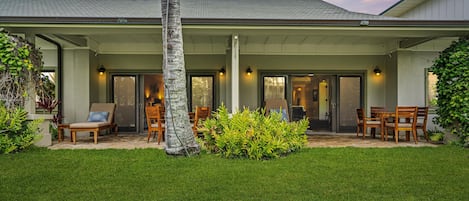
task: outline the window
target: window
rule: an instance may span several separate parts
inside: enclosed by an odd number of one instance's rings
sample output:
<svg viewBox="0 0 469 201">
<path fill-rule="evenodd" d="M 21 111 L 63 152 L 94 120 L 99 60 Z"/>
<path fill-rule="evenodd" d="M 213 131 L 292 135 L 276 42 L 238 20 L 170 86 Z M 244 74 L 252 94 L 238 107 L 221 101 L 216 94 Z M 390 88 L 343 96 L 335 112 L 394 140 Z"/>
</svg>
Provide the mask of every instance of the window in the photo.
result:
<svg viewBox="0 0 469 201">
<path fill-rule="evenodd" d="M 431 108 L 437 107 L 437 91 L 436 86 L 438 79 L 437 75 L 434 74 L 431 70 L 427 69 L 426 72 L 426 87 L 425 91 L 426 95 L 426 106 L 430 107 Z"/>
<path fill-rule="evenodd" d="M 284 99 L 285 97 L 286 85 L 286 78 L 283 76 L 267 76 L 263 78 L 264 96 L 264 101 L 270 99 Z"/>
</svg>

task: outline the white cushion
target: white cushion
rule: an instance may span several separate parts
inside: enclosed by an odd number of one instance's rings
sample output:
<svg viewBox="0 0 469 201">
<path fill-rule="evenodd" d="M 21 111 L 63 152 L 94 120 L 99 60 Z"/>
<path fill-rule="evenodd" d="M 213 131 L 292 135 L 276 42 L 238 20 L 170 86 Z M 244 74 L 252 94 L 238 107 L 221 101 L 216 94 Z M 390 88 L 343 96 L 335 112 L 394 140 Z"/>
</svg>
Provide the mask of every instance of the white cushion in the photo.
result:
<svg viewBox="0 0 469 201">
<path fill-rule="evenodd" d="M 80 123 L 74 123 L 70 124 L 70 128 L 72 129 L 73 128 L 96 128 L 105 126 L 109 126 L 111 124 L 107 122 L 82 122 Z"/>
</svg>

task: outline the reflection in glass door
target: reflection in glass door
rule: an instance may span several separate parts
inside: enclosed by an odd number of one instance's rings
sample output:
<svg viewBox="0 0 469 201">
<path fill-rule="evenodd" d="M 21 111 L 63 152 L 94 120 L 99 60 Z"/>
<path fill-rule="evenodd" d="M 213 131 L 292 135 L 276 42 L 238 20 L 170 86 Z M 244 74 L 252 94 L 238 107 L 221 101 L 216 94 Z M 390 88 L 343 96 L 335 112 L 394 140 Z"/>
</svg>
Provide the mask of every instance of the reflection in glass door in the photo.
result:
<svg viewBox="0 0 469 201">
<path fill-rule="evenodd" d="M 286 98 L 285 94 L 286 90 L 286 76 L 266 76 L 264 77 L 263 78 L 263 101 L 270 99 L 282 99 Z"/>
<path fill-rule="evenodd" d="M 343 76 L 339 78 L 339 112 L 338 110 L 339 118 L 339 130 L 342 132 L 352 132 L 356 130 L 356 109 L 361 107 L 361 77 L 347 77 Z"/>
<path fill-rule="evenodd" d="M 119 131 L 136 132 L 136 75 L 113 75 L 112 78 L 112 84 L 113 100 L 116 105 L 115 117 L 115 121 L 118 126 Z"/>
<path fill-rule="evenodd" d="M 210 107 L 211 110 L 214 110 L 214 76 L 210 75 L 204 76 L 206 75 L 192 75 L 190 81 L 191 79 L 190 98 L 191 105 L 189 109 L 190 110 L 194 112 L 195 112 L 197 106 L 206 106 Z"/>
</svg>

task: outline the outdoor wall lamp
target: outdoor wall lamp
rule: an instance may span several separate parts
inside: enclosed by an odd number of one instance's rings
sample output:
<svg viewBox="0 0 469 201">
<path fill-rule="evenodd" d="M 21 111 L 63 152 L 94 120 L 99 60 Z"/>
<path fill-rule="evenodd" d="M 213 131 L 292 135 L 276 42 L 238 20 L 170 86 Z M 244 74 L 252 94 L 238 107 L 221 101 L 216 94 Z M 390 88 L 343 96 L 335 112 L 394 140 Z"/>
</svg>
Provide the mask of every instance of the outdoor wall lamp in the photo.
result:
<svg viewBox="0 0 469 201">
<path fill-rule="evenodd" d="M 374 72 L 376 76 L 380 76 L 382 71 L 377 67 L 379 66 L 376 66 L 373 72 Z"/>
<path fill-rule="evenodd" d="M 225 68 L 224 67 L 224 66 L 220 69 L 219 74 L 220 76 L 224 75 L 226 72 Z"/>
<path fill-rule="evenodd" d="M 248 76 L 252 74 L 253 71 L 252 70 L 250 66 L 249 66 L 246 71 L 246 72 Z"/>
<path fill-rule="evenodd" d="M 103 65 L 99 65 L 101 66 L 97 69 L 99 73 L 99 75 L 103 75 L 106 70 Z"/>
</svg>

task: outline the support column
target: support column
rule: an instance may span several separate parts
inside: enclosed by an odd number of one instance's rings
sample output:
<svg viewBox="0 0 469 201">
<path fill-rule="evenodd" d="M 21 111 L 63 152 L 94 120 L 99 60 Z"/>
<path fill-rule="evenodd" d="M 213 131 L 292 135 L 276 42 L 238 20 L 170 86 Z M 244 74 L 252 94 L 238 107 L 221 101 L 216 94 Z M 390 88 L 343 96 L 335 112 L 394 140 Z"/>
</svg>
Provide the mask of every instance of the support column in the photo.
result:
<svg viewBox="0 0 469 201">
<path fill-rule="evenodd" d="M 234 113 L 239 109 L 239 94 L 240 96 L 239 89 L 239 38 L 238 34 L 233 34 L 231 40 L 232 41 L 231 46 L 232 50 L 231 55 L 232 59 L 231 60 L 231 73 L 232 71 L 231 78 L 231 90 L 232 94 L 231 95 L 232 103 L 232 107 L 231 112 Z"/>
<path fill-rule="evenodd" d="M 36 95 L 35 84 L 32 80 L 31 77 L 28 82 L 27 93 L 28 95 L 25 100 L 24 107 L 25 111 L 29 113 L 27 114 L 35 114 L 36 112 Z M 25 39 L 29 42 L 33 44 L 35 44 L 35 35 L 31 33 L 26 33 L 25 35 Z"/>
</svg>

